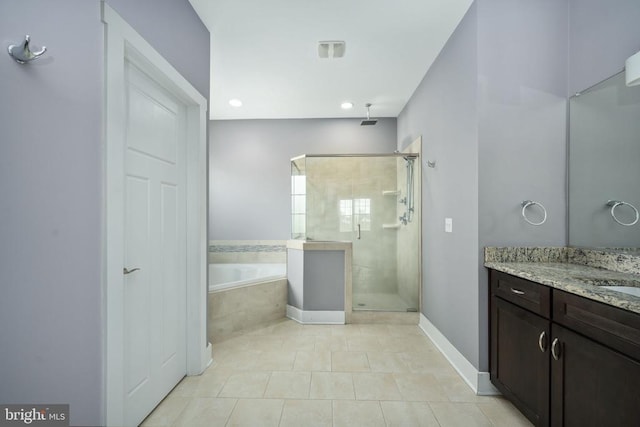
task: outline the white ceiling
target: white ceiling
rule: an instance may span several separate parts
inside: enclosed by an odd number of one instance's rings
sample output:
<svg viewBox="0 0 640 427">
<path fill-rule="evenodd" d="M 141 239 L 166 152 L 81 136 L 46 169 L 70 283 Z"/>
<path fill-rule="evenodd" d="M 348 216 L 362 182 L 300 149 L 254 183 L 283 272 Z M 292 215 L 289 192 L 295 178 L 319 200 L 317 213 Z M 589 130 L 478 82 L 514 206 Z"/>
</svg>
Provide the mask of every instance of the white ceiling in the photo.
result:
<svg viewBox="0 0 640 427">
<path fill-rule="evenodd" d="M 211 34 L 211 106 L 210 115 L 212 119 L 255 119 L 365 117 L 365 103 L 371 102 L 371 117 L 397 117 L 473 0 L 189 0 Z M 327 40 L 345 40 L 346 54 L 341 59 L 319 59 L 316 43 Z M 339 107 L 343 101 L 353 101 L 354 109 L 346 111 Z M 244 102 L 241 108 L 231 107 L 228 102 L 233 97 Z"/>
</svg>

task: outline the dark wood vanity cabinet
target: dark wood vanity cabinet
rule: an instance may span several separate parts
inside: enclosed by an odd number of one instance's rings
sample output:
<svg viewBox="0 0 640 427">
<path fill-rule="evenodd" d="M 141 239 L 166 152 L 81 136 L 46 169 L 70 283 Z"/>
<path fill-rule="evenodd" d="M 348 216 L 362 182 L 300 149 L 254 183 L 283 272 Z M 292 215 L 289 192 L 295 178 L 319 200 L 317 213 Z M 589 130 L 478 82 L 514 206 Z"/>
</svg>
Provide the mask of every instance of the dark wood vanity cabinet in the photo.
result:
<svg viewBox="0 0 640 427">
<path fill-rule="evenodd" d="M 549 383 L 550 361 L 548 353 L 549 337 L 551 333 L 550 310 L 550 289 L 500 272 L 491 271 L 490 290 L 490 377 L 493 384 L 506 397 L 535 425 L 544 426 L 549 425 Z"/>
<path fill-rule="evenodd" d="M 536 426 L 640 426 L 640 315 L 495 271 L 491 270 L 490 277 L 490 375 L 492 383 Z"/>
</svg>

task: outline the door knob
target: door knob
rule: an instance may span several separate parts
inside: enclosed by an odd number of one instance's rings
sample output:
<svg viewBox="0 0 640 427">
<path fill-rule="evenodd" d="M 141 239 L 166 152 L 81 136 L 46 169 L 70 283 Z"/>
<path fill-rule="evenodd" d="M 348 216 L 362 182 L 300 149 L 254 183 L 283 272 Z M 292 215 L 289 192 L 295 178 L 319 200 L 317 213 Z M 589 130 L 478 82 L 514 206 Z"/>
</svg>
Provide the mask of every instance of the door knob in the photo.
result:
<svg viewBox="0 0 640 427">
<path fill-rule="evenodd" d="M 130 270 L 129 271 L 126 267 L 124 268 L 123 269 L 123 274 L 126 275 L 127 275 L 136 271 L 140 270 L 140 268 L 134 268 Z"/>
</svg>

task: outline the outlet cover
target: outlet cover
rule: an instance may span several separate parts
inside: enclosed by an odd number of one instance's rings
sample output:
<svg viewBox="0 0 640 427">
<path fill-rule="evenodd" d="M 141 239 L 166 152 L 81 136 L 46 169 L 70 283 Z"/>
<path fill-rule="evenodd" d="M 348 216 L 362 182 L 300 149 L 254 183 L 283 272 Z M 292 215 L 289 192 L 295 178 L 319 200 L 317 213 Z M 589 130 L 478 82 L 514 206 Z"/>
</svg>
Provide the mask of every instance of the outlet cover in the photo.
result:
<svg viewBox="0 0 640 427">
<path fill-rule="evenodd" d="M 452 232 L 453 225 L 452 224 L 452 218 L 445 218 L 445 232 L 450 233 Z"/>
</svg>

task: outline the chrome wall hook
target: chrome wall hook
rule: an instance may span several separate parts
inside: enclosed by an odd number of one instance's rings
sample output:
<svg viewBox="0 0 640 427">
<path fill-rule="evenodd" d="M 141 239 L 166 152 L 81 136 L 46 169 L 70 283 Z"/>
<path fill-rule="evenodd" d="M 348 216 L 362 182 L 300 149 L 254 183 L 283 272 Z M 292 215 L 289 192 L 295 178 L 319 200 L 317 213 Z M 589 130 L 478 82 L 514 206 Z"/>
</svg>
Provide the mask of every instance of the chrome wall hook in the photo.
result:
<svg viewBox="0 0 640 427">
<path fill-rule="evenodd" d="M 40 57 L 46 52 L 47 48 L 44 46 L 38 51 L 31 51 L 29 46 L 30 40 L 30 36 L 26 34 L 25 41 L 20 45 L 12 45 L 8 46 L 8 51 L 11 57 L 19 63 L 24 64 L 34 60 Z"/>
</svg>

